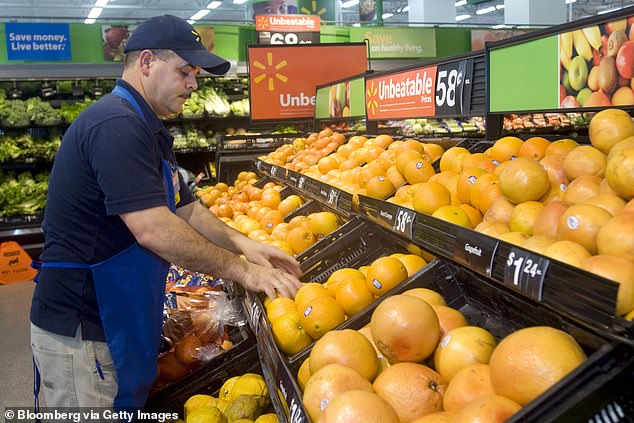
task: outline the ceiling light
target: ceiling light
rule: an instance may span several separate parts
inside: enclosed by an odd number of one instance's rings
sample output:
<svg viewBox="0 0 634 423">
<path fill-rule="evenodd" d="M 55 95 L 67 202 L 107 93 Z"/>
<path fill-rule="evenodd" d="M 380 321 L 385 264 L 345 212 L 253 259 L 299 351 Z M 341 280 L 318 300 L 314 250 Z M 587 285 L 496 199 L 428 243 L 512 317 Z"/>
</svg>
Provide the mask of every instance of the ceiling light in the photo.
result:
<svg viewBox="0 0 634 423">
<path fill-rule="evenodd" d="M 95 3 L 95 7 L 103 7 L 107 5 L 108 1 L 109 0 L 97 0 Z"/>
<path fill-rule="evenodd" d="M 359 0 L 350 0 L 343 3 L 342 4 L 342 8 L 348 8 L 359 4 Z"/>
<path fill-rule="evenodd" d="M 233 4 L 237 4 L 237 5 L 246 3 L 249 0 L 233 0 Z"/>
<path fill-rule="evenodd" d="M 615 7 L 617 8 L 613 8 L 597 12 L 597 14 L 604 14 L 616 11 L 621 9 L 624 7 Z"/>
<path fill-rule="evenodd" d="M 386 19 L 391 18 L 395 14 L 387 12 L 389 13 L 384 13 L 383 12 L 382 19 Z"/>
<path fill-rule="evenodd" d="M 499 29 L 506 28 L 506 25 L 504 24 L 500 24 L 492 26 L 493 29 Z"/>
<path fill-rule="evenodd" d="M 204 17 L 211 12 L 210 11 L 209 9 L 203 9 L 196 12 L 192 17 L 191 15 L 190 20 L 196 21 L 199 20 Z"/>
<path fill-rule="evenodd" d="M 84 24 L 94 24 L 96 21 L 96 19 L 85 19 L 84 22 Z"/>
<path fill-rule="evenodd" d="M 499 10 L 504 9 L 505 7 L 505 5 L 503 4 L 499 4 L 501 5 L 496 5 L 496 9 Z"/>
<path fill-rule="evenodd" d="M 91 9 L 87 17 L 87 18 L 91 19 L 95 19 L 99 17 L 103 10 L 104 9 L 100 8 L 95 7 Z"/>
<path fill-rule="evenodd" d="M 477 10 L 476 13 L 478 15 L 486 14 L 492 12 L 496 10 L 496 8 L 495 6 L 491 6 L 489 7 Z"/>
<path fill-rule="evenodd" d="M 565 3 L 568 4 L 574 3 L 578 0 L 565 0 Z"/>
<path fill-rule="evenodd" d="M 473 16 L 466 14 L 464 15 L 460 15 L 456 16 L 455 20 L 458 21 L 460 21 L 471 18 Z"/>
<path fill-rule="evenodd" d="M 456 1 L 455 3 L 455 7 L 458 7 L 463 6 L 467 4 L 467 0 L 459 0 L 461 1 Z"/>
<path fill-rule="evenodd" d="M 191 25 L 192 25 L 196 22 L 195 21 L 190 19 L 186 21 Z"/>
<path fill-rule="evenodd" d="M 215 0 L 208 4 L 207 7 L 209 9 L 214 9 L 219 7 L 222 3 L 223 2 L 219 1 Z"/>
<path fill-rule="evenodd" d="M 409 5 L 408 5 L 404 7 L 403 8 L 401 11 L 401 12 L 405 13 L 403 12 L 408 12 L 409 10 Z"/>
<path fill-rule="evenodd" d="M 359 27 L 362 25 L 359 23 L 355 23 L 351 25 L 354 27 Z"/>
</svg>

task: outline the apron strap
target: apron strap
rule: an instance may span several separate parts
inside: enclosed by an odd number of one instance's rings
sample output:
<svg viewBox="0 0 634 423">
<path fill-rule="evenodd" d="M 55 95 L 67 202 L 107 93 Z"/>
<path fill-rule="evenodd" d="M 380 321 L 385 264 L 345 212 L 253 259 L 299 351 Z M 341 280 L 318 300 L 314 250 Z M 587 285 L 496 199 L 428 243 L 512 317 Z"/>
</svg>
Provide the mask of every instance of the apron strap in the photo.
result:
<svg viewBox="0 0 634 423">
<path fill-rule="evenodd" d="M 38 270 L 38 272 L 33 279 L 34 283 L 39 283 L 39 272 L 43 268 L 55 268 L 78 269 L 90 269 L 92 265 L 80 263 L 64 262 L 54 262 L 56 261 L 49 262 L 45 262 L 32 260 L 30 264 L 31 268 Z"/>
<path fill-rule="evenodd" d="M 34 383 L 33 387 L 34 401 L 34 410 L 36 417 L 39 412 L 40 407 L 39 402 L 39 396 L 41 380 L 40 374 L 35 361 L 34 357 L 32 357 L 34 373 Z M 41 423 L 41 419 L 37 418 L 35 420 L 36 423 Z"/>
<path fill-rule="evenodd" d="M 145 117 L 140 106 L 131 93 L 121 86 L 117 85 L 113 90 L 112 93 L 128 101 L 135 109 L 141 118 L 145 121 Z"/>
</svg>

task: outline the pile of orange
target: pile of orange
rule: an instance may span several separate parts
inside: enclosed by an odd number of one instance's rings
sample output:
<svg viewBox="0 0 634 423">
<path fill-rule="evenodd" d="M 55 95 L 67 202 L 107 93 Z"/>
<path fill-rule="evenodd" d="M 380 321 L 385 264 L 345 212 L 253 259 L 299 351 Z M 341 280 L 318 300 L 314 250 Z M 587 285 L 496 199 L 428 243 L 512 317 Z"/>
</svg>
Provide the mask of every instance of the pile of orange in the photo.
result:
<svg viewBox="0 0 634 423">
<path fill-rule="evenodd" d="M 528 327 L 509 334 L 499 342 L 484 328 L 468 325 L 467 319 L 457 310 L 447 307 L 442 296 L 429 289 L 416 288 L 399 295 L 388 296 L 379 303 L 372 315 L 369 325 L 357 331 L 350 329 L 329 331 L 316 341 L 309 355 L 299 368 L 298 382 L 303 391 L 303 403 L 312 421 L 339 422 L 366 422 L 381 416 L 381 422 L 466 421 L 503 422 L 581 364 L 587 358 L 575 339 L 563 331 L 550 327 Z"/>
<path fill-rule="evenodd" d="M 292 355 L 338 326 L 348 318 L 360 312 L 390 290 L 424 267 L 428 263 L 420 256 L 412 254 L 395 254 L 376 259 L 369 266 L 363 266 L 358 269 L 350 268 L 342 268 L 332 273 L 324 284 L 312 282 L 306 283 L 298 290 L 294 299 L 280 298 L 270 301 L 265 301 L 267 316 L 272 326 L 272 332 L 279 349 L 287 354 Z"/>
</svg>

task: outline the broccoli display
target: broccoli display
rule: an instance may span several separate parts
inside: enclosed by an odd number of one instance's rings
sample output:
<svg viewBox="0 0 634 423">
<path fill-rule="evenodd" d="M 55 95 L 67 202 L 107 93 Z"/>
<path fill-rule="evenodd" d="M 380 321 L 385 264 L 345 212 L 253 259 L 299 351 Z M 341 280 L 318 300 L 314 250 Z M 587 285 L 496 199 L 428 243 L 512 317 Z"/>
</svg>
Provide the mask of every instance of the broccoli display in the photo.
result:
<svg viewBox="0 0 634 423">
<path fill-rule="evenodd" d="M 32 215 L 41 212 L 45 206 L 48 187 L 49 176 L 49 172 L 43 172 L 33 175 L 29 172 L 16 173 L 12 171 L 4 173 L 0 168 L 0 216 L 27 215 Z"/>
</svg>

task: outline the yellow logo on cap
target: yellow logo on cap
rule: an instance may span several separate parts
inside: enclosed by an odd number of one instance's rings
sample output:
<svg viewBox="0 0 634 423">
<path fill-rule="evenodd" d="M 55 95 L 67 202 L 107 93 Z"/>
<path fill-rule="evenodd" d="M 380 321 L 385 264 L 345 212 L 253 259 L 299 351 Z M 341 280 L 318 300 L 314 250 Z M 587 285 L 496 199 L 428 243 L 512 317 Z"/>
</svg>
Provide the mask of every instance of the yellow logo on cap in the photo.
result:
<svg viewBox="0 0 634 423">
<path fill-rule="evenodd" d="M 288 77 L 276 71 L 278 71 L 288 65 L 287 61 L 283 59 L 273 66 L 273 55 L 271 52 L 267 52 L 267 66 L 266 66 L 257 60 L 254 61 L 253 66 L 265 72 L 259 75 L 254 78 L 254 82 L 257 84 L 261 82 L 267 78 L 267 68 L 272 67 L 274 68 L 274 77 L 285 84 L 288 80 Z M 268 78 L 268 91 L 274 91 L 274 78 L 270 76 Z"/>
<path fill-rule="evenodd" d="M 197 42 L 201 41 L 199 40 L 201 39 L 199 34 L 194 30 L 191 31 L 192 33 L 195 37 L 195 41 Z"/>
</svg>

